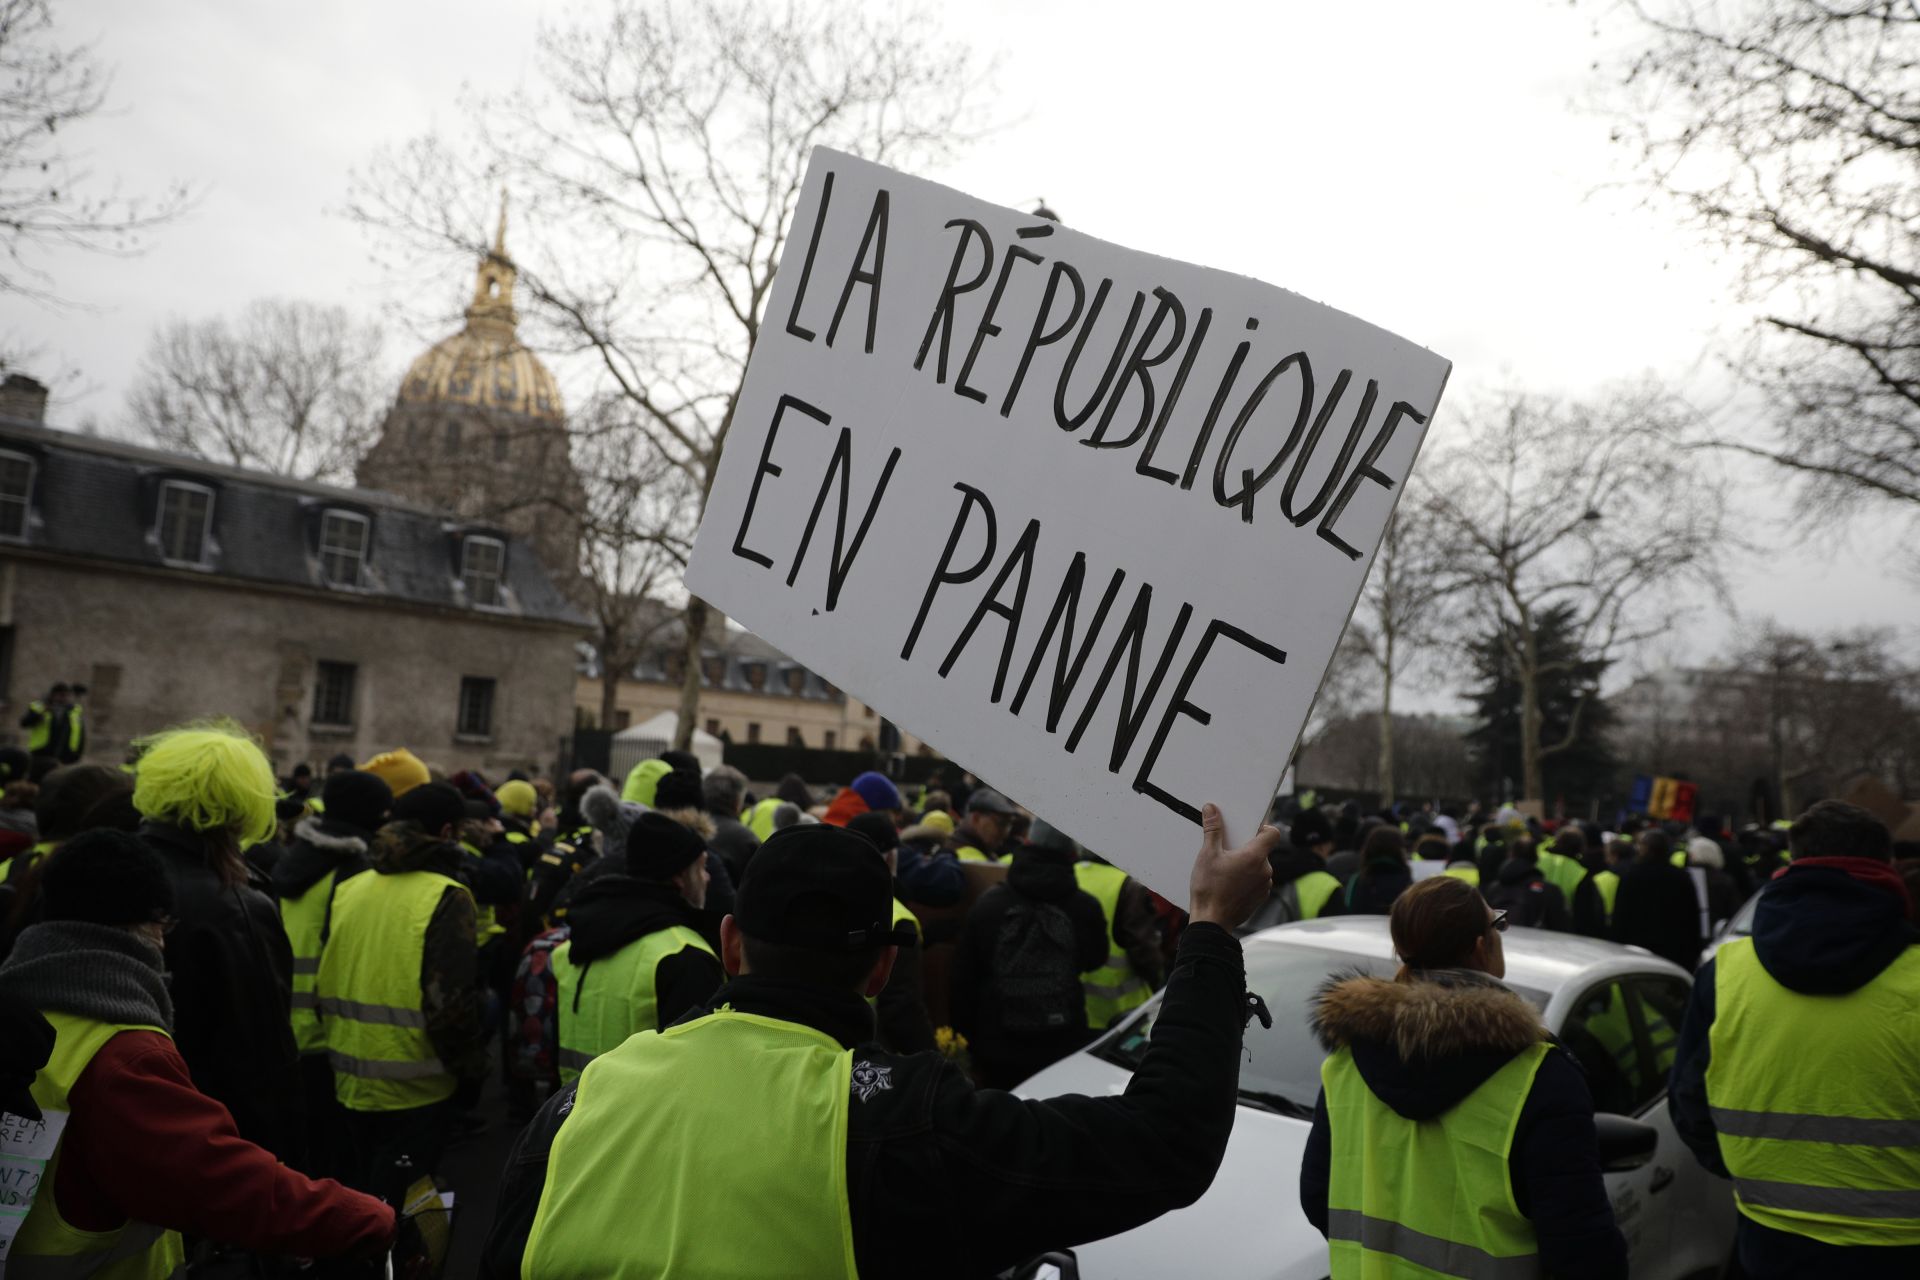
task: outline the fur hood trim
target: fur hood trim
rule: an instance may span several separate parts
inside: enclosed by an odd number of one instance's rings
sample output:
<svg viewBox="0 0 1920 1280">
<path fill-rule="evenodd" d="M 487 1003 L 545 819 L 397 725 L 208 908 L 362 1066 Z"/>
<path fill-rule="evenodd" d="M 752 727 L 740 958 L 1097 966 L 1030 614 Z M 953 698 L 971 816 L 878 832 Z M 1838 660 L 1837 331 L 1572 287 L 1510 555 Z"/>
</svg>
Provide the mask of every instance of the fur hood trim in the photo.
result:
<svg viewBox="0 0 1920 1280">
<path fill-rule="evenodd" d="M 686 827 L 704 840 L 711 840 L 717 828 L 711 815 L 702 810 L 691 808 L 678 808 L 669 810 L 657 810 L 661 815 Z"/>
<path fill-rule="evenodd" d="M 1366 1040 L 1391 1046 L 1403 1062 L 1430 1061 L 1483 1052 L 1517 1053 L 1550 1036 L 1535 1009 L 1525 999 L 1483 975 L 1441 970 L 1403 982 L 1363 975 L 1330 978 L 1321 988 L 1310 1015 L 1314 1033 L 1329 1052 Z"/>
<path fill-rule="evenodd" d="M 337 854 L 352 854 L 365 855 L 368 851 L 368 840 L 359 836 L 330 834 L 321 828 L 322 819 L 309 817 L 300 821 L 294 828 L 294 836 L 319 850 Z"/>
</svg>

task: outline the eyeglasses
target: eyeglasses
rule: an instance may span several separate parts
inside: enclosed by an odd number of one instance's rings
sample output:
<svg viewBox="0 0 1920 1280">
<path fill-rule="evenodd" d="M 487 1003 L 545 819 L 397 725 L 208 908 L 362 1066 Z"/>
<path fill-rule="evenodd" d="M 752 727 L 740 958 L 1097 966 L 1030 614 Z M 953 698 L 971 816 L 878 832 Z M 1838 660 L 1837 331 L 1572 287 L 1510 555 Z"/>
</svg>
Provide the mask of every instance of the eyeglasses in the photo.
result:
<svg viewBox="0 0 1920 1280">
<path fill-rule="evenodd" d="M 1506 932 L 1509 926 L 1508 911 L 1500 910 L 1495 913 L 1488 926 L 1490 931 L 1502 933 Z"/>
</svg>

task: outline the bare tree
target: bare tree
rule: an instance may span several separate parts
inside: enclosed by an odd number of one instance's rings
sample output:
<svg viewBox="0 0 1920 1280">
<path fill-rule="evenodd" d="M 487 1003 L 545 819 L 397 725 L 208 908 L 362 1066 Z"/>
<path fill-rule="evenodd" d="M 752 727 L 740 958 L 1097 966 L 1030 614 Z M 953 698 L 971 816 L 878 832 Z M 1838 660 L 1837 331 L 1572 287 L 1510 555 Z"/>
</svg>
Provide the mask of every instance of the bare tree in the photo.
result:
<svg viewBox="0 0 1920 1280">
<path fill-rule="evenodd" d="M 1396 683 L 1443 640 L 1447 618 L 1444 606 L 1463 586 L 1445 529 L 1424 493 L 1407 493 L 1387 528 L 1343 642 L 1357 650 L 1380 676 L 1380 703 L 1376 718 L 1378 744 L 1375 780 L 1383 805 L 1391 805 L 1396 797 L 1393 694 Z"/>
<path fill-rule="evenodd" d="M 580 515 L 582 569 L 577 586 L 597 631 L 594 642 L 601 681 L 600 726 L 611 729 L 615 721 L 619 683 L 657 643 L 657 637 L 677 620 L 678 611 L 665 602 L 686 562 L 692 539 L 685 475 L 651 447 L 623 397 L 602 396 L 574 420 L 589 426 L 575 435 L 574 460 L 585 478 L 586 504 Z"/>
<path fill-rule="evenodd" d="M 971 138 L 980 72 L 971 53 L 942 39 L 931 16 L 916 8 L 873 10 L 845 0 L 763 7 L 741 0 L 616 0 L 610 20 L 572 21 L 542 30 L 534 89 L 471 102 L 472 138 L 430 136 L 378 157 L 356 179 L 350 210 L 406 253 L 474 254 L 472 200 L 505 180 L 541 231 L 523 276 L 533 318 L 554 350 L 586 357 L 604 383 L 630 404 L 649 446 L 685 477 L 695 521 L 703 511 L 811 152 L 824 144 L 913 171 L 941 163 Z M 710 621 L 707 602 L 687 598 L 678 746 L 690 740 L 700 697 L 700 649 Z"/>
<path fill-rule="evenodd" d="M 1615 134 L 1636 149 L 1648 182 L 1674 199 L 1708 240 L 1733 252 L 1764 317 L 1733 364 L 1766 396 L 1769 420 L 1757 431 L 1747 422 L 1713 436 L 1715 446 L 1770 460 L 1807 480 L 1807 497 L 1837 512 L 1870 498 L 1920 504 L 1920 8 L 1905 0 L 1764 0 L 1732 6 L 1630 1 L 1648 40 L 1613 69 L 1617 83 L 1608 92 L 1620 120 Z"/>
<path fill-rule="evenodd" d="M 171 320 L 157 329 L 127 399 L 132 429 L 165 447 L 199 457 L 303 479 L 350 484 L 355 464 L 378 436 L 379 416 L 392 382 L 381 365 L 382 333 L 375 324 L 355 320 L 345 309 L 295 301 L 267 300 L 250 303 L 236 322 Z"/>
<path fill-rule="evenodd" d="M 50 276 L 38 260 L 47 252 L 64 246 L 128 256 L 144 249 L 146 233 L 180 215 L 190 203 L 190 193 L 179 185 L 152 199 L 101 190 L 68 141 L 73 128 L 99 115 L 105 106 L 110 82 L 87 45 L 63 46 L 54 41 L 49 0 L 0 0 L 0 250 L 0 291 L 54 300 Z"/>
<path fill-rule="evenodd" d="M 1660 608 L 1664 589 L 1688 582 L 1717 584 L 1716 562 L 1726 544 L 1724 493 L 1677 444 L 1688 417 L 1683 408 L 1655 388 L 1622 390 L 1596 406 L 1512 393 L 1470 415 L 1466 436 L 1426 468 L 1432 507 L 1482 630 L 1499 636 L 1521 688 L 1522 785 L 1526 798 L 1543 799 L 1542 761 L 1577 742 L 1585 700 L 1576 707 L 1563 735 L 1544 742 L 1541 678 L 1575 661 L 1609 661 L 1621 648 L 1661 632 L 1671 619 Z M 1548 658 L 1539 644 L 1543 617 L 1563 608 L 1576 644 L 1578 659 Z"/>
</svg>

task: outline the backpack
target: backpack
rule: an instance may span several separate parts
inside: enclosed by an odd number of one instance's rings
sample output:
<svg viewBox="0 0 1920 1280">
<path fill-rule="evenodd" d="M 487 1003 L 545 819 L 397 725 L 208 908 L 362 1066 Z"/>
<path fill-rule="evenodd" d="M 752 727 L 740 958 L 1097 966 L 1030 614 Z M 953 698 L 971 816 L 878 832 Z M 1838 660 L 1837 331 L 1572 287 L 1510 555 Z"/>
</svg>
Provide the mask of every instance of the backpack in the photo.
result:
<svg viewBox="0 0 1920 1280">
<path fill-rule="evenodd" d="M 1007 1031 L 1031 1033 L 1086 1027 L 1085 996 L 1075 961 L 1077 950 L 1074 922 L 1060 906 L 1015 893 L 999 923 L 991 955 L 993 986 L 999 997 L 1002 1027 Z"/>
<path fill-rule="evenodd" d="M 1543 878 L 1536 875 L 1534 879 L 1516 884 L 1498 884 L 1486 896 L 1489 905 L 1496 910 L 1508 911 L 1510 923 L 1517 926 L 1536 927 L 1543 924 L 1547 916 L 1548 898 L 1547 886 Z"/>
</svg>

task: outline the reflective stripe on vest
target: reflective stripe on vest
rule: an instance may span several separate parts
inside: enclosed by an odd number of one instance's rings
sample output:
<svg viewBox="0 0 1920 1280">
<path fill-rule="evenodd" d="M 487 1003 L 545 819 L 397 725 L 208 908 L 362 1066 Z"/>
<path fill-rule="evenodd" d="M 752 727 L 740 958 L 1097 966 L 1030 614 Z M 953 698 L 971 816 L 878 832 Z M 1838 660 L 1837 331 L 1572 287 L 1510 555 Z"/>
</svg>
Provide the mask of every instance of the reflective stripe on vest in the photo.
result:
<svg viewBox="0 0 1920 1280">
<path fill-rule="evenodd" d="M 1395 1261 L 1442 1275 L 1470 1277 L 1531 1277 L 1539 1275 L 1538 1247 L 1532 1226 L 1514 1202 L 1509 1164 L 1514 1134 L 1534 1079 L 1550 1048 L 1544 1041 L 1516 1055 L 1465 1098 L 1438 1118 L 1417 1122 L 1403 1118 L 1372 1093 L 1344 1047 L 1323 1061 L 1322 1074 L 1331 1140 L 1331 1174 L 1328 1193 L 1331 1275 L 1336 1278 L 1402 1274 Z"/>
<path fill-rule="evenodd" d="M 291 1025 L 298 1049 L 303 1054 L 323 1052 L 325 1041 L 314 995 L 323 940 L 337 872 L 329 869 L 301 895 L 279 899 L 280 917 L 293 953 Z"/>
<path fill-rule="evenodd" d="M 1920 948 L 1908 948 L 1867 985 L 1845 995 L 1807 995 L 1783 987 L 1763 968 L 1750 937 L 1722 945 L 1715 958 L 1715 1019 L 1710 1028 L 1707 1094 L 1722 1156 L 1732 1177 L 1738 1211 L 1763 1226 L 1840 1246 L 1920 1246 L 1920 1078 L 1913 1069 L 1911 1039 L 1893 1029 L 1913 1026 L 1920 999 Z"/>
<path fill-rule="evenodd" d="M 752 1280 L 856 1276 L 846 1174 L 853 1053 L 811 1027 L 723 1010 L 662 1032 L 640 1033 L 592 1062 L 579 1080 L 572 1110 L 555 1137 L 520 1272 L 528 1280 L 676 1275 Z M 752 1229 L 741 1230 L 737 1206 L 752 1205 Z M 683 1192 L 725 1186 L 726 1196 Z M 638 1194 L 609 1194 L 609 1188 L 641 1188 Z"/>
<path fill-rule="evenodd" d="M 331 934 L 323 952 L 315 986 L 325 1043 L 335 1074 L 335 1092 L 343 1106 L 362 1113 L 415 1109 L 451 1097 L 457 1083 L 436 1054 L 426 1031 L 421 982 L 426 930 L 447 890 L 468 891 L 457 881 L 434 872 L 417 871 L 390 875 L 366 871 L 339 884 L 335 890 Z"/>
<path fill-rule="evenodd" d="M 1080 888 L 1099 902 L 1106 924 L 1110 952 L 1104 966 L 1081 975 L 1089 1028 L 1099 1030 L 1110 1026 L 1128 1012 L 1144 1004 L 1152 995 L 1151 987 L 1136 972 L 1115 934 L 1119 896 L 1129 876 L 1121 869 L 1100 863 L 1082 861 L 1074 863 L 1074 874 Z"/>
<path fill-rule="evenodd" d="M 572 962 L 571 939 L 552 950 L 548 960 L 556 981 L 556 1017 L 561 1082 L 575 1080 L 588 1063 L 638 1032 L 660 1029 L 655 975 L 660 962 L 691 948 L 713 956 L 712 949 L 696 931 L 681 924 L 647 933 L 611 954 L 582 965 Z"/>
<path fill-rule="evenodd" d="M 151 1224 L 132 1222 L 108 1232 L 82 1231 L 62 1218 L 55 1197 L 59 1151 L 57 1145 L 3 1264 L 7 1280 L 161 1280 L 183 1269 L 184 1248 L 180 1235 Z M 55 1011 L 43 1011 L 56 1036 L 53 1053 L 32 1084 L 31 1095 L 44 1114 L 70 1112 L 69 1093 L 100 1049 L 121 1032 L 139 1030 L 168 1034 L 161 1027 L 135 1024 L 108 1024 Z"/>
</svg>

